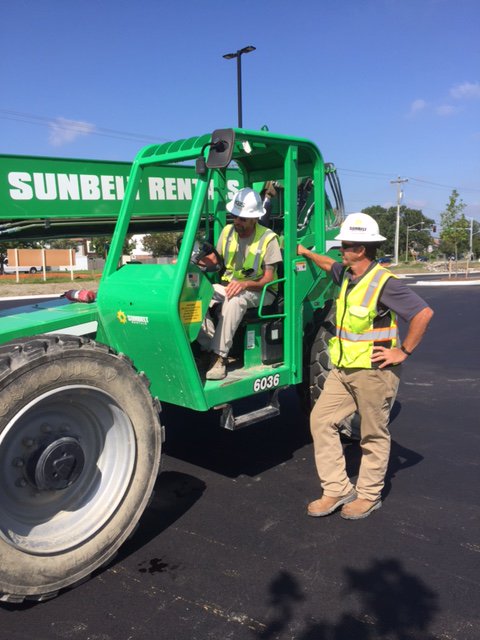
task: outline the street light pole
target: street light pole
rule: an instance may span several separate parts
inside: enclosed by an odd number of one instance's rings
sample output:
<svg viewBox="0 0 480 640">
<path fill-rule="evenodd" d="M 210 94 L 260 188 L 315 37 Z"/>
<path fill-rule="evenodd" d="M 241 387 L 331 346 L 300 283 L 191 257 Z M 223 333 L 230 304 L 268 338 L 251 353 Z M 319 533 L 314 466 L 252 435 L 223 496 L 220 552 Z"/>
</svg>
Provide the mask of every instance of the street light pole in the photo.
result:
<svg viewBox="0 0 480 640">
<path fill-rule="evenodd" d="M 406 234 L 406 243 L 405 258 L 405 262 L 408 262 L 408 246 L 409 230 L 419 226 L 420 224 L 423 228 L 424 222 L 421 222 L 414 225 L 408 226 L 407 225 Z"/>
<path fill-rule="evenodd" d="M 223 58 L 227 59 L 231 59 L 236 58 L 237 62 L 237 93 L 238 115 L 238 127 L 243 128 L 242 106 L 242 89 L 241 66 L 241 56 L 244 54 L 249 53 L 257 49 L 255 47 L 250 45 L 238 50 L 234 53 L 228 53 L 223 55 Z"/>
<path fill-rule="evenodd" d="M 399 241 L 400 219 L 400 204 L 403 197 L 403 192 L 401 188 L 402 183 L 408 182 L 408 179 L 402 179 L 398 176 L 397 180 L 391 180 L 390 183 L 397 184 L 397 209 L 396 218 L 395 237 L 394 258 L 394 262 L 393 266 L 397 266 L 399 259 Z"/>
</svg>

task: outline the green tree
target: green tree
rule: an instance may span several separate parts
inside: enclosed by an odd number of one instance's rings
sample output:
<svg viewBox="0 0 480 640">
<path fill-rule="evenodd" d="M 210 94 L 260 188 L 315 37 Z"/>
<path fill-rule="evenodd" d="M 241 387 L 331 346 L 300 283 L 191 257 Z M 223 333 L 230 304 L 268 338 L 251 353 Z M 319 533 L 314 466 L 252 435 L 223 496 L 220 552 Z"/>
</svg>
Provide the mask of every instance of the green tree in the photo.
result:
<svg viewBox="0 0 480 640">
<path fill-rule="evenodd" d="M 100 237 L 94 237 L 90 238 L 91 247 L 96 254 L 102 257 L 106 257 L 111 244 L 111 237 L 102 236 Z M 131 255 L 135 248 L 135 243 L 131 239 L 131 235 L 128 235 L 125 240 L 122 250 L 122 255 Z"/>
<path fill-rule="evenodd" d="M 147 235 L 143 238 L 142 242 L 145 250 L 151 253 L 153 257 L 160 257 L 170 255 L 175 255 L 177 251 L 177 243 L 182 234 L 178 232 L 161 232 Z"/>
<path fill-rule="evenodd" d="M 454 255 L 457 260 L 459 253 L 468 250 L 469 242 L 469 231 L 470 225 L 463 212 L 466 206 L 460 197 L 458 192 L 454 189 L 451 194 L 445 210 L 441 215 L 441 219 L 440 250 L 447 255 Z"/>
<path fill-rule="evenodd" d="M 76 249 L 79 243 L 79 240 L 70 239 L 64 238 L 66 239 L 58 239 L 52 240 L 48 242 L 49 247 L 53 249 Z"/>
<path fill-rule="evenodd" d="M 424 253 L 432 242 L 431 230 L 434 224 L 434 220 L 425 216 L 421 210 L 400 206 L 400 213 L 399 242 L 399 250 L 400 258 L 413 249 L 418 253 Z M 395 240 L 397 207 L 392 207 L 386 208 L 379 205 L 375 205 L 363 209 L 362 212 L 367 214 L 374 218 L 379 224 L 380 233 L 387 238 L 382 245 L 382 251 L 388 255 L 393 255 Z M 408 248 L 406 247 L 407 237 L 407 227 L 408 229 Z"/>
</svg>

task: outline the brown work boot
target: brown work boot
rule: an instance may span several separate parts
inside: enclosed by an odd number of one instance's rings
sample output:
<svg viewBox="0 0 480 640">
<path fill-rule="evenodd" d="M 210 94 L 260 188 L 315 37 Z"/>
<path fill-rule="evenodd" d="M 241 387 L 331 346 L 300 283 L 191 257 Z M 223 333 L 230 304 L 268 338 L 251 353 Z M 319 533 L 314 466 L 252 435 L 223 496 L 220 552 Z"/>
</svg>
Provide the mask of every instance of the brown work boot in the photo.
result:
<svg viewBox="0 0 480 640">
<path fill-rule="evenodd" d="M 381 500 L 374 501 L 358 498 L 357 499 L 344 506 L 341 512 L 341 517 L 352 520 L 356 520 L 366 518 L 374 511 L 378 509 L 382 506 Z"/>
<path fill-rule="evenodd" d="M 332 497 L 323 495 L 321 498 L 310 503 L 307 508 L 307 515 L 314 517 L 319 517 L 326 516 L 334 512 L 338 508 L 356 499 L 356 493 L 354 489 L 351 492 L 343 496 L 338 496 Z"/>
<path fill-rule="evenodd" d="M 226 377 L 226 359 L 219 355 L 213 352 L 209 370 L 208 370 L 206 374 L 206 379 L 211 380 L 220 380 Z"/>
</svg>

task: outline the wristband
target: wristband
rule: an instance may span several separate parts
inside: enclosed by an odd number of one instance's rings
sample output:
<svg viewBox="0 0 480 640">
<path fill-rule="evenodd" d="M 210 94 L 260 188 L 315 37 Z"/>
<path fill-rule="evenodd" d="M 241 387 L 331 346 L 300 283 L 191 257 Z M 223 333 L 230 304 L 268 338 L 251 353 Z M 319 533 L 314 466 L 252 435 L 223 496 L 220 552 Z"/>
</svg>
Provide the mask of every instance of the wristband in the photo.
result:
<svg viewBox="0 0 480 640">
<path fill-rule="evenodd" d="M 400 348 L 402 352 L 403 352 L 408 356 L 409 356 L 413 353 L 409 351 L 402 345 Z"/>
</svg>

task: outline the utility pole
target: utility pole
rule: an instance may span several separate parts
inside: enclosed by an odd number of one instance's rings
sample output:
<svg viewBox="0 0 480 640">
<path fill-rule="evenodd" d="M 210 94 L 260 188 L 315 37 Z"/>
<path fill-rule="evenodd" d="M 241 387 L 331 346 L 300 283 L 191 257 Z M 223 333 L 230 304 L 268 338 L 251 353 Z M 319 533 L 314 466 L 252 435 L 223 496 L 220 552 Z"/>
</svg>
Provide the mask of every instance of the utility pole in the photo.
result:
<svg viewBox="0 0 480 640">
<path fill-rule="evenodd" d="M 399 242 L 400 220 L 400 206 L 403 196 L 403 191 L 401 187 L 402 184 L 408 182 L 408 179 L 403 179 L 399 177 L 395 180 L 391 180 L 390 183 L 393 184 L 397 184 L 397 207 L 396 220 L 395 235 L 394 258 L 394 262 L 393 266 L 398 265 L 399 257 Z"/>
<path fill-rule="evenodd" d="M 470 228 L 469 247 L 470 259 L 474 258 L 473 257 L 473 223 L 474 219 L 472 218 L 470 218 Z"/>
</svg>

